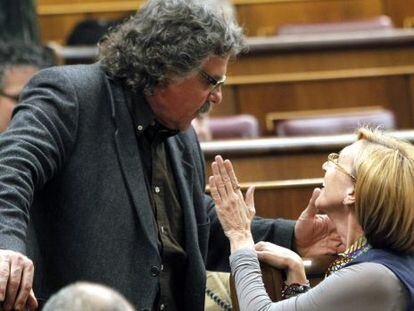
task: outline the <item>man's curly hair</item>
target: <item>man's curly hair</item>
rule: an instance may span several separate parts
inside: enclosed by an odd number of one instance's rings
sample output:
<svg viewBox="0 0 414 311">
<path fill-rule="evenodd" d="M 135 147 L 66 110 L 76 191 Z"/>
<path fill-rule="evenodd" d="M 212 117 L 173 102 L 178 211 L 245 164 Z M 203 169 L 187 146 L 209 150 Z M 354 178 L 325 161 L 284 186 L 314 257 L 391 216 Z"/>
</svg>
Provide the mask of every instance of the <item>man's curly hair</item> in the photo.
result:
<svg viewBox="0 0 414 311">
<path fill-rule="evenodd" d="M 172 81 L 186 76 L 190 73 L 200 69 L 204 61 L 211 56 L 236 56 L 244 47 L 244 38 L 242 31 L 233 18 L 225 14 L 220 10 L 200 0 L 149 0 L 137 13 L 124 23 L 109 33 L 99 44 L 99 58 L 101 63 L 112 77 L 124 80 L 127 86 L 134 91 L 142 91 L 149 96 L 156 85 L 167 85 Z"/>
</svg>

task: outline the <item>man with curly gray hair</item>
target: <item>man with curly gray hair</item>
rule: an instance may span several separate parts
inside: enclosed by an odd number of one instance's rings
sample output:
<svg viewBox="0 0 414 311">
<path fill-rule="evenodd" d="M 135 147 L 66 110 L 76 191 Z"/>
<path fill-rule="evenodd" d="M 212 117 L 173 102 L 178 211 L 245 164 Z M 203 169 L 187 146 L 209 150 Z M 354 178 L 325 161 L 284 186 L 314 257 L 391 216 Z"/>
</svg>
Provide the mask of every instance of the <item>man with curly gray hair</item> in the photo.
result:
<svg viewBox="0 0 414 311">
<path fill-rule="evenodd" d="M 32 79 L 22 93 L 9 127 L 0 137 L 0 297 L 4 310 L 23 310 L 25 304 L 32 308 L 65 285 L 81 280 L 104 284 L 119 291 L 139 310 L 204 310 L 205 268 L 228 270 L 228 245 L 216 215 L 213 202 L 205 193 L 205 177 L 203 157 L 194 131 L 190 126 L 191 119 L 222 101 L 221 86 L 225 80 L 228 60 L 243 48 L 243 38 L 241 30 L 234 20 L 212 6 L 196 0 L 150 0 L 137 14 L 109 34 L 100 44 L 100 61 L 92 65 L 66 66 L 43 70 Z M 292 247 L 294 230 L 298 233 L 298 226 L 307 241 L 316 241 L 326 233 L 311 226 L 299 226 L 290 221 L 256 219 L 251 226 L 257 240 L 269 240 L 287 247 Z M 306 234 L 306 230 L 322 233 L 316 238 Z M 296 244 L 307 248 L 306 242 L 296 240 Z"/>
</svg>

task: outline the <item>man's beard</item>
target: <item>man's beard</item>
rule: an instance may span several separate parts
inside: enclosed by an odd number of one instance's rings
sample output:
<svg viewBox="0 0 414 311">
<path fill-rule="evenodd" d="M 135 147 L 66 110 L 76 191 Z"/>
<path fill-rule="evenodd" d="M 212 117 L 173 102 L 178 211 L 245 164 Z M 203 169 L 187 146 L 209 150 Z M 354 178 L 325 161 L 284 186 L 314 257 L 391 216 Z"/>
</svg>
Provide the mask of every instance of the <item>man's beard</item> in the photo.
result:
<svg viewBox="0 0 414 311">
<path fill-rule="evenodd" d="M 197 113 L 197 117 L 198 116 L 205 114 L 209 112 L 211 108 L 211 102 L 207 101 L 198 109 Z"/>
</svg>

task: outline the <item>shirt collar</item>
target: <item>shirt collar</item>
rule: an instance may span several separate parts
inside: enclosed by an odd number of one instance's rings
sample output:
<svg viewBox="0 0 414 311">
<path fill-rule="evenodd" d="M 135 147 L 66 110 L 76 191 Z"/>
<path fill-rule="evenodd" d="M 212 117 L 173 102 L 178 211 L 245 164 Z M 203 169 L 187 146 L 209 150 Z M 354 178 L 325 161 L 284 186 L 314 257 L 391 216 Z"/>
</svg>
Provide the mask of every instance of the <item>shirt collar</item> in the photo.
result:
<svg viewBox="0 0 414 311">
<path fill-rule="evenodd" d="M 150 106 L 143 95 L 142 93 L 136 94 L 130 93 L 129 97 L 131 105 L 135 127 L 137 131 L 138 136 L 142 135 L 146 131 L 150 132 L 150 136 L 160 135 L 161 138 L 167 138 L 175 135 L 180 132 L 177 130 L 170 129 L 158 122 Z"/>
</svg>

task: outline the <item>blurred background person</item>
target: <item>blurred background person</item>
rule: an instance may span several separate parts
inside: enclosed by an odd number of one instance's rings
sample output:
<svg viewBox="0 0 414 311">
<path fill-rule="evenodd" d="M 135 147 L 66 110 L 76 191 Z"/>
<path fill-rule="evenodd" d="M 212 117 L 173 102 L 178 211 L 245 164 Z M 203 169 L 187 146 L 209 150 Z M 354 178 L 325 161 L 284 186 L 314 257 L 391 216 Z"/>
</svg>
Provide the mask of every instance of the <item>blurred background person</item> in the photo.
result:
<svg viewBox="0 0 414 311">
<path fill-rule="evenodd" d="M 20 92 L 33 75 L 41 69 L 53 65 L 53 55 L 51 51 L 45 48 L 35 45 L 14 41 L 0 42 L 0 133 L 4 131 L 7 127 L 11 117 L 13 109 L 17 105 Z"/>
<path fill-rule="evenodd" d="M 36 11 L 35 0 L 21 0 L 17 1 L 13 0 L 0 0 L 0 36 L 1 40 L 8 41 L 13 40 L 23 42 L 29 45 L 40 45 L 40 38 Z"/>
</svg>

